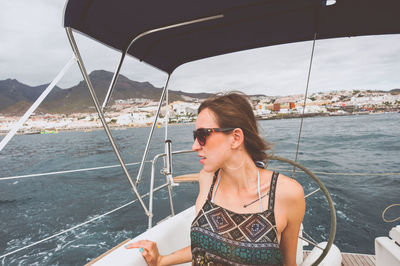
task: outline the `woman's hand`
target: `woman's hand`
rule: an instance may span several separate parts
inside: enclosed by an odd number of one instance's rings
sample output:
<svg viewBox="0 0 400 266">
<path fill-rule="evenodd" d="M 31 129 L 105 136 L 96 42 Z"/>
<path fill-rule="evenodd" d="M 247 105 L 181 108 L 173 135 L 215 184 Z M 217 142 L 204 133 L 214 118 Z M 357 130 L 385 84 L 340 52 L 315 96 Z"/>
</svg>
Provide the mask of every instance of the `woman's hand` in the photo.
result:
<svg viewBox="0 0 400 266">
<path fill-rule="evenodd" d="M 160 262 L 162 257 L 159 253 L 156 243 L 148 240 L 140 240 L 140 241 L 133 243 L 132 243 L 125 245 L 125 248 L 130 249 L 135 248 L 139 248 L 139 250 L 149 266 L 157 266 L 161 265 Z"/>
</svg>

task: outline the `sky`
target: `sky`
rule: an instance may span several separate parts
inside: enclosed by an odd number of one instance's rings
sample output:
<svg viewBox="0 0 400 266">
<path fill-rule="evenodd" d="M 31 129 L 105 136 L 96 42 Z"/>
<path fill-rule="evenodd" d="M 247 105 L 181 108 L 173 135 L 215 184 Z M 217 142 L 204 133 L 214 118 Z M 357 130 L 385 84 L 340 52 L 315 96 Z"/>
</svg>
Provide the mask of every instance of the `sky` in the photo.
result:
<svg viewBox="0 0 400 266">
<path fill-rule="evenodd" d="M 176 69 L 171 77 L 169 89 L 190 92 L 217 92 L 231 90 L 240 90 L 248 94 L 285 95 L 304 93 L 306 85 L 312 47 L 311 41 L 250 50 L 197 61 L 185 64 Z M 71 57 L 72 51 L 62 25 L 62 17 L 65 0 L 15 0 L 11 1 L 0 1 L 0 80 L 11 78 L 31 86 L 35 86 L 51 82 Z M 382 35 L 317 41 L 316 44 L 309 88 L 309 93 L 335 90 L 366 89 L 388 90 L 400 87 L 400 35 Z M 119 53 L 79 34 L 74 34 L 88 72 L 100 69 L 114 72 L 120 57 Z M 147 81 L 158 87 L 163 87 L 168 75 L 129 56 L 125 61 L 121 73 L 130 79 L 138 81 Z M 68 88 L 75 85 L 83 79 L 78 67 L 75 64 L 57 85 L 62 88 Z"/>
</svg>

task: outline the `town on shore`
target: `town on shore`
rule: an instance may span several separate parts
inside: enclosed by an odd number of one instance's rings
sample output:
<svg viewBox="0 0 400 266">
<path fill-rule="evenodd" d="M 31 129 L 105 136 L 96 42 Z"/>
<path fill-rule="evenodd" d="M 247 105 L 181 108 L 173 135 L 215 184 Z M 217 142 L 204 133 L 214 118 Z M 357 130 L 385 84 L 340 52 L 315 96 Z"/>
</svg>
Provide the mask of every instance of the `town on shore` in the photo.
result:
<svg viewBox="0 0 400 266">
<path fill-rule="evenodd" d="M 312 94 L 307 97 L 304 111 L 304 95 L 274 96 L 255 95 L 250 97 L 254 113 L 258 119 L 277 119 L 318 116 L 330 116 L 392 112 L 400 112 L 400 89 L 388 91 L 364 91 L 356 90 L 321 92 Z M 56 133 L 60 131 L 89 131 L 102 127 L 101 123 L 93 108 L 93 112 L 65 114 L 53 114 L 35 113 L 26 121 L 18 134 L 39 134 Z M 133 98 L 135 99 L 117 100 L 105 111 L 106 121 L 111 128 L 121 128 L 150 126 L 153 122 L 159 103 L 148 99 Z M 168 111 L 163 105 L 158 122 L 158 126 L 164 125 L 168 116 L 168 123 L 186 123 L 195 122 L 197 115 L 197 109 L 201 102 L 198 98 L 185 97 L 185 101 L 175 101 L 168 104 Z M 20 116 L 11 116 L 0 113 L 0 134 L 6 134 L 20 118 Z"/>
</svg>

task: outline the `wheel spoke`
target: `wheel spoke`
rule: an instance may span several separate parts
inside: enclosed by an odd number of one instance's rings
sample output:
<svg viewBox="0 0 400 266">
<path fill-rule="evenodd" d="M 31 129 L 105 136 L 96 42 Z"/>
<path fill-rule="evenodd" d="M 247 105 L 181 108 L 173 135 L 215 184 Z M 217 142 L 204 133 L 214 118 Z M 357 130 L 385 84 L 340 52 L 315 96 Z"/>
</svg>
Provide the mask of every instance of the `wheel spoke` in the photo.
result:
<svg viewBox="0 0 400 266">
<path fill-rule="evenodd" d="M 322 189 L 318 188 L 317 189 L 310 193 L 305 196 L 305 198 L 307 198 L 317 192 L 321 190 Z"/>
<path fill-rule="evenodd" d="M 318 248 L 322 250 L 324 250 L 324 248 L 322 248 L 319 246 L 318 245 L 318 244 L 314 242 L 303 237 L 299 236 L 300 239 L 309 243 L 310 244 L 311 244 Z"/>
</svg>

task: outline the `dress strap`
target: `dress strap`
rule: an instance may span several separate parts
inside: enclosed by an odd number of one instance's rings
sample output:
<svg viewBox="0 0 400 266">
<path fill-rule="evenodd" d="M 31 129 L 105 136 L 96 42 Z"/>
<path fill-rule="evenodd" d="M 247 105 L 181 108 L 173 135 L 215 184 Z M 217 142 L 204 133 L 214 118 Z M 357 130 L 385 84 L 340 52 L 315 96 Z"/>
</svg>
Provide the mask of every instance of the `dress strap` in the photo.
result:
<svg viewBox="0 0 400 266">
<path fill-rule="evenodd" d="M 215 182 L 218 176 L 219 170 L 219 169 L 216 171 L 215 171 L 211 187 L 210 186 L 210 190 L 208 194 L 207 199 L 213 202 L 213 198 L 215 193 L 213 193 L 214 187 Z M 219 181 L 218 182 L 219 184 Z M 217 186 L 218 188 L 218 185 Z"/>
<path fill-rule="evenodd" d="M 269 198 L 268 209 L 272 211 L 273 211 L 274 207 L 275 195 L 276 186 L 279 174 L 279 173 L 274 171 L 272 176 L 270 185 Z"/>
<path fill-rule="evenodd" d="M 257 177 L 258 187 L 258 191 L 260 206 L 260 212 L 264 211 L 263 210 L 262 201 L 261 193 L 260 184 L 260 174 L 258 166 L 257 168 L 257 172 L 258 176 Z"/>
</svg>

